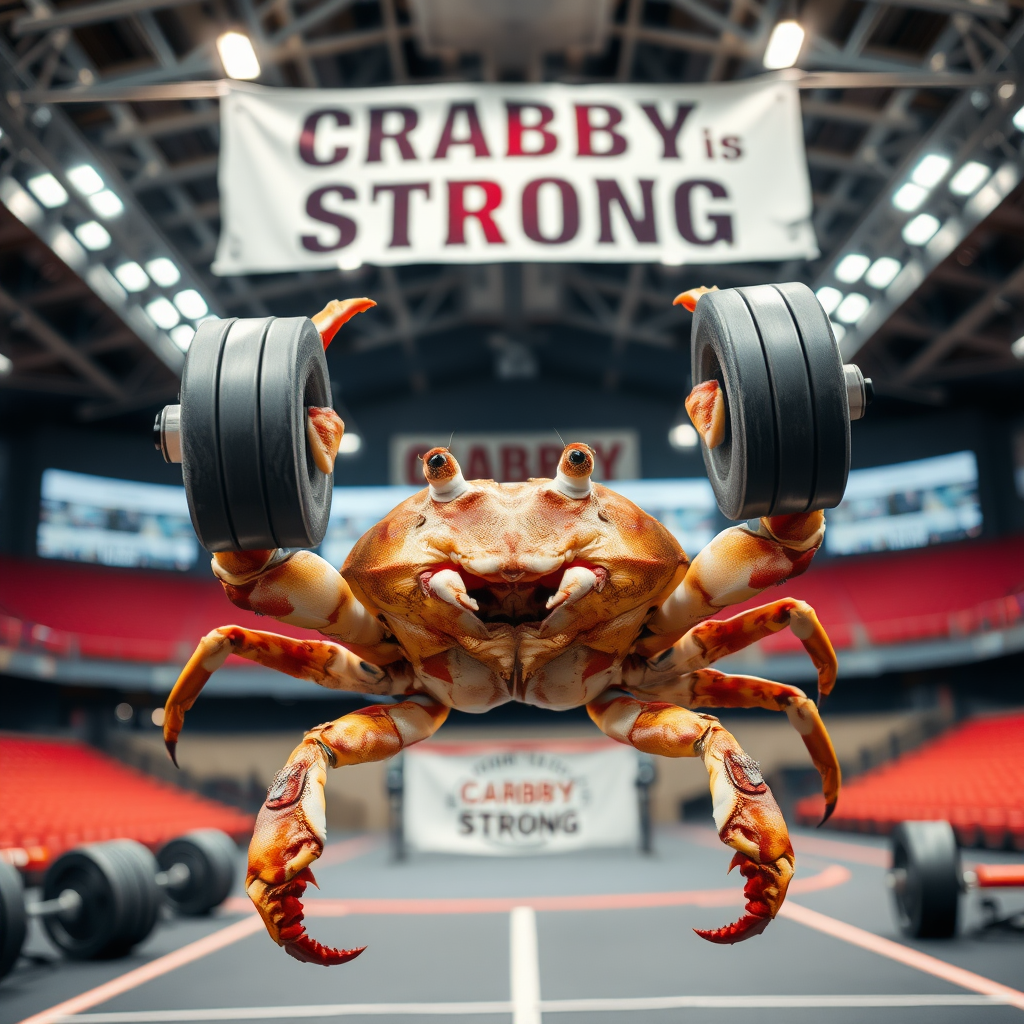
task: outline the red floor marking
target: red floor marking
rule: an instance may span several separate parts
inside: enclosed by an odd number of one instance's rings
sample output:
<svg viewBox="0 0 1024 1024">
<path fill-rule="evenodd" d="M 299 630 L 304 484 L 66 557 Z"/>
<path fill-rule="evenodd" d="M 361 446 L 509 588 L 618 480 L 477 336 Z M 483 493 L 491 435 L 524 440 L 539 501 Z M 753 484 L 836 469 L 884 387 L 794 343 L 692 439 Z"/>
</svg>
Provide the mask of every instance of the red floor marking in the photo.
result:
<svg viewBox="0 0 1024 1024">
<path fill-rule="evenodd" d="M 568 896 L 452 898 L 362 899 L 307 898 L 303 903 L 306 917 L 327 917 L 357 915 L 409 915 L 507 913 L 517 906 L 529 906 L 538 911 L 581 911 L 655 908 L 688 905 L 711 907 L 733 905 L 743 902 L 741 885 L 720 889 L 614 894 L 591 894 Z M 805 879 L 794 880 L 789 889 L 790 894 L 811 893 L 845 884 L 851 877 L 849 870 L 839 865 L 831 865 L 818 874 Z M 252 908 L 247 900 L 235 896 L 225 904 L 225 909 L 241 912 Z"/>
<path fill-rule="evenodd" d="M 1007 986 L 937 958 L 799 905 L 788 902 L 781 908 L 779 915 L 836 938 L 934 976 L 955 985 L 978 993 L 997 997 L 1024 1011 L 1024 992 Z"/>
<path fill-rule="evenodd" d="M 263 929 L 263 921 L 254 913 L 252 917 L 245 918 L 94 988 L 23 1020 L 18 1024 L 48 1024 L 63 1016 L 79 1013 L 124 993 L 160 976 L 219 950 Z"/>
</svg>

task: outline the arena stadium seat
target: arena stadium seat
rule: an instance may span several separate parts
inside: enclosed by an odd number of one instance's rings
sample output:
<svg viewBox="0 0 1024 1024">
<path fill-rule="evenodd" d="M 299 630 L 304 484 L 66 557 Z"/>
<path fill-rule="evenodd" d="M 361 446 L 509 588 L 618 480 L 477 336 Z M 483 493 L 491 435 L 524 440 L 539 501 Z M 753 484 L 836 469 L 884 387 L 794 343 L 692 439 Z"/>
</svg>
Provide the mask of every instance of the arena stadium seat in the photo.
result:
<svg viewBox="0 0 1024 1024">
<path fill-rule="evenodd" d="M 39 870 L 65 850 L 81 843 L 131 837 L 154 849 L 171 838 L 196 828 L 217 828 L 241 839 L 251 832 L 253 817 L 238 810 L 157 781 L 78 742 L 5 734 L 0 736 L 0 804 L 4 809 L 0 819 L 0 856 L 21 868 Z"/>
<path fill-rule="evenodd" d="M 846 783 L 829 825 L 843 830 L 887 834 L 899 820 L 949 820 L 962 846 L 1024 850 L 1024 792 L 1018 784 L 1019 768 L 1024 762 L 1024 713 L 979 718 L 953 729 L 915 751 Z M 797 817 L 802 824 L 816 824 L 822 813 L 822 798 L 814 795 L 797 803 Z"/>
</svg>

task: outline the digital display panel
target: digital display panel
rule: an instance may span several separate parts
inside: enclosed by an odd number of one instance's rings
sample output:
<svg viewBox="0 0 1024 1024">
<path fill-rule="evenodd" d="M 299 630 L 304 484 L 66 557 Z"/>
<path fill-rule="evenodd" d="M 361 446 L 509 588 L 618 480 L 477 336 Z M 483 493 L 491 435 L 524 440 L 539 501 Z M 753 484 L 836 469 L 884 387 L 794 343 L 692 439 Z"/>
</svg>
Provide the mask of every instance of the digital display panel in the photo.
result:
<svg viewBox="0 0 1024 1024">
<path fill-rule="evenodd" d="M 837 508 L 826 510 L 825 550 L 830 554 L 841 555 L 913 548 L 979 536 L 982 528 L 982 514 L 978 491 L 978 471 L 976 457 L 970 450 L 947 455 L 878 467 L 851 471 L 843 500 Z"/>
<path fill-rule="evenodd" d="M 652 480 L 616 481 L 610 486 L 664 524 L 691 558 L 714 537 L 717 524 L 717 509 L 710 483 L 704 479 Z M 335 487 L 328 529 L 319 551 L 322 556 L 333 565 L 340 567 L 359 538 L 399 503 L 422 489 L 409 486 Z"/>
<path fill-rule="evenodd" d="M 37 530 L 37 552 L 40 557 L 102 564 L 114 566 L 187 570 L 196 563 L 200 549 L 190 519 L 183 487 L 108 478 L 55 469 L 45 469 L 42 480 L 40 514 Z"/>
</svg>

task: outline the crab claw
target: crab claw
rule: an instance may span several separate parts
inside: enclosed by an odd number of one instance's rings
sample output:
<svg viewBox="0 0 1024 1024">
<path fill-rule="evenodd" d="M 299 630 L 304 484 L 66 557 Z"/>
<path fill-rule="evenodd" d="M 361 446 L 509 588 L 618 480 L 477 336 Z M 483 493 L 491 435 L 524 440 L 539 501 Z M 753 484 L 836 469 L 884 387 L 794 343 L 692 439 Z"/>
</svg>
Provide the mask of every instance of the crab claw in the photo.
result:
<svg viewBox="0 0 1024 1024">
<path fill-rule="evenodd" d="M 547 600 L 546 608 L 551 612 L 543 621 L 539 630 L 539 636 L 544 637 L 554 635 L 567 626 L 571 618 L 570 608 L 592 591 L 602 592 L 607 581 L 608 571 L 602 567 L 571 566 L 565 570 L 561 579 L 558 591 Z"/>
<path fill-rule="evenodd" d="M 339 329 L 350 319 L 357 314 L 376 306 L 375 302 L 367 298 L 354 298 L 345 300 L 333 300 L 322 310 L 311 318 L 320 335 L 325 351 Z"/>
<path fill-rule="evenodd" d="M 725 440 L 725 404 L 723 392 L 717 380 L 711 379 L 700 384 L 693 388 L 683 404 L 693 425 L 708 449 L 713 450 Z"/>
<path fill-rule="evenodd" d="M 332 407 L 311 407 L 307 408 L 306 434 L 313 460 L 318 469 L 327 476 L 333 472 L 334 463 L 345 429 L 344 423 Z"/>
<path fill-rule="evenodd" d="M 681 293 L 674 298 L 673 305 L 681 305 L 689 311 L 694 312 L 698 301 L 701 296 L 709 292 L 718 290 L 717 286 L 707 287 L 701 286 Z"/>
<path fill-rule="evenodd" d="M 458 622 L 469 634 L 481 638 L 488 637 L 486 626 L 475 614 L 479 609 L 478 601 L 469 596 L 465 582 L 459 573 L 453 569 L 442 569 L 438 571 L 428 571 L 421 574 L 420 579 L 421 588 L 426 595 L 436 597 L 459 610 Z"/>
<path fill-rule="evenodd" d="M 339 949 L 326 946 L 307 935 L 303 922 L 304 916 L 301 898 L 308 883 L 317 885 L 311 871 L 307 867 L 282 885 L 270 886 L 257 877 L 247 887 L 247 893 L 259 912 L 271 935 L 288 954 L 299 961 L 324 966 L 338 965 L 352 960 L 367 948 Z"/>
<path fill-rule="evenodd" d="M 783 902 L 794 869 L 792 854 L 787 854 L 768 864 L 760 864 L 744 854 L 737 852 L 730 863 L 729 872 L 736 866 L 747 880 L 743 892 L 746 899 L 745 914 L 735 922 L 721 928 L 708 930 L 694 929 L 697 935 L 711 942 L 719 944 L 734 944 L 762 933 L 776 915 Z"/>
<path fill-rule="evenodd" d="M 298 960 L 325 966 L 343 963 L 359 955 L 363 948 L 341 950 L 325 946 L 308 936 L 303 923 L 302 896 L 308 883 L 316 884 L 309 866 L 322 854 L 325 833 L 324 785 L 327 759 L 326 748 L 312 733 L 293 754 L 293 759 L 276 775 L 258 815 L 249 851 L 246 891 L 263 920 L 272 939 Z"/>
</svg>

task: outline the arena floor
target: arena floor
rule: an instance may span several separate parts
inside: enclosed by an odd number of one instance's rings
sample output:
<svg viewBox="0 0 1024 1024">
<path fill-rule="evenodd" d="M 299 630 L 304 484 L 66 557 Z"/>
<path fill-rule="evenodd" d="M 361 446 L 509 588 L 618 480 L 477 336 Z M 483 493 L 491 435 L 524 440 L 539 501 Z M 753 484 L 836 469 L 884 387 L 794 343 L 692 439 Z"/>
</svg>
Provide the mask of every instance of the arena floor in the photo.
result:
<svg viewBox="0 0 1024 1024">
<path fill-rule="evenodd" d="M 907 944 L 894 928 L 884 881 L 888 854 L 883 841 L 795 832 L 798 870 L 784 914 L 762 936 L 732 948 L 706 944 L 690 928 L 722 925 L 737 915 L 741 879 L 724 875 L 729 856 L 710 829 L 681 827 L 659 832 L 653 857 L 621 850 L 529 859 L 474 859 L 419 855 L 395 865 L 383 844 L 367 836 L 344 840 L 329 847 L 316 871 L 321 890 L 307 901 L 310 932 L 325 943 L 370 947 L 349 965 L 326 969 L 295 963 L 272 944 L 244 900 L 236 897 L 213 919 L 168 921 L 126 961 L 76 964 L 59 959 L 38 932 L 32 934 L 18 968 L 0 985 L 0 1024 L 72 1021 L 82 1024 L 144 1024 L 150 1022 L 346 1019 L 382 1021 L 447 1016 L 471 1024 L 598 1021 L 602 1024 L 685 1022 L 760 1022 L 928 1022 L 1011 1022 L 1024 1008 L 1024 935 L 980 929 L 978 898 L 972 896 L 960 938 Z M 1024 891 L 1014 889 L 998 897 L 1004 910 L 1024 908 Z M 989 854 L 982 859 L 1005 862 L 1014 855 Z"/>
</svg>

